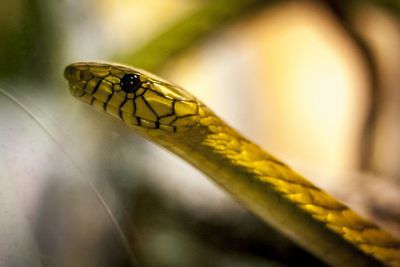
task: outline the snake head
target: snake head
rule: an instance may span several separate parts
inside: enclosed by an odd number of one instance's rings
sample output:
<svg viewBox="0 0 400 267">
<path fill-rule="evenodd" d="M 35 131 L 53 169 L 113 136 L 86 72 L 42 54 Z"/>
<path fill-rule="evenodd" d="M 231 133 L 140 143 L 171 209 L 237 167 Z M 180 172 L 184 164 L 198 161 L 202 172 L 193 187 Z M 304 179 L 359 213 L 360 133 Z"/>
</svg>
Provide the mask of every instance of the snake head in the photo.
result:
<svg viewBox="0 0 400 267">
<path fill-rule="evenodd" d="M 201 103 L 183 89 L 149 73 L 142 70 L 121 65 L 84 62 L 86 63 L 75 63 L 67 66 L 64 72 L 64 76 L 68 81 L 71 94 L 75 97 L 84 102 L 121 120 L 130 126 L 148 129 L 154 129 L 171 132 L 174 132 L 190 128 L 195 126 L 202 112 Z"/>
</svg>

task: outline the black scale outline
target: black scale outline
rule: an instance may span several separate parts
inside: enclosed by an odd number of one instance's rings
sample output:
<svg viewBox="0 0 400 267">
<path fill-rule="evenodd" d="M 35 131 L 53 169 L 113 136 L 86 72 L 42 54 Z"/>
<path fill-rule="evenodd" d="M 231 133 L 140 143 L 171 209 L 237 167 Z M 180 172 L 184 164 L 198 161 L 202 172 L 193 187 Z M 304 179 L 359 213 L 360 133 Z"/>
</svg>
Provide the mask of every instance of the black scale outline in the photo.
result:
<svg viewBox="0 0 400 267">
<path fill-rule="evenodd" d="M 154 90 L 148 86 L 147 88 L 143 87 L 143 83 L 149 83 L 149 79 L 145 82 L 141 82 L 141 88 L 145 90 L 141 95 L 136 95 L 134 92 L 134 98 L 128 98 L 128 94 L 129 93 L 125 92 L 124 99 L 118 107 L 116 107 L 118 110 L 118 116 L 122 121 L 126 123 L 126 122 L 123 116 L 123 112 L 121 109 L 126 103 L 129 100 L 133 102 L 133 108 L 135 112 L 133 114 L 138 126 L 142 126 L 141 120 L 143 120 L 154 123 L 156 127 L 145 127 L 151 129 L 160 129 L 160 124 L 172 127 L 173 131 L 176 132 L 176 125 L 171 125 L 179 119 L 194 116 L 199 115 L 199 109 L 198 102 L 194 100 L 184 100 L 184 102 L 195 103 L 196 105 L 196 110 L 195 114 L 190 114 L 182 116 L 176 116 L 175 108 L 176 102 L 183 102 L 183 101 L 166 96 Z M 99 80 L 95 86 L 91 94 L 92 98 L 90 104 L 93 105 L 94 101 L 97 100 L 102 102 L 104 111 L 107 112 L 107 107 L 112 97 L 116 92 L 113 87 L 117 84 L 105 79 L 107 76 L 112 76 L 118 79 L 122 79 L 112 74 L 110 68 L 107 75 L 103 77 L 98 77 L 92 73 L 93 77 L 92 78 L 93 79 L 98 78 Z M 157 112 L 154 109 L 147 101 L 144 96 L 147 90 L 149 90 L 159 96 L 164 97 L 172 101 L 171 113 L 162 116 L 158 116 Z M 136 115 L 137 107 L 135 100 L 139 97 L 141 97 L 145 104 L 151 111 L 155 115 L 157 119 L 156 121 L 147 120 Z M 94 95 L 99 89 L 101 84 L 104 80 L 112 85 L 111 87 L 113 91 L 104 102 L 96 98 Z M 160 123 L 160 119 L 174 115 L 176 117 L 168 124 Z M 133 73 L 128 72 L 125 74 L 133 74 L 141 76 L 141 73 L 131 72 Z M 85 82 L 84 90 L 86 90 L 87 85 L 90 79 Z M 150 81 L 156 84 L 164 85 L 164 83 L 161 83 Z M 90 72 L 90 65 L 89 70 Z"/>
</svg>

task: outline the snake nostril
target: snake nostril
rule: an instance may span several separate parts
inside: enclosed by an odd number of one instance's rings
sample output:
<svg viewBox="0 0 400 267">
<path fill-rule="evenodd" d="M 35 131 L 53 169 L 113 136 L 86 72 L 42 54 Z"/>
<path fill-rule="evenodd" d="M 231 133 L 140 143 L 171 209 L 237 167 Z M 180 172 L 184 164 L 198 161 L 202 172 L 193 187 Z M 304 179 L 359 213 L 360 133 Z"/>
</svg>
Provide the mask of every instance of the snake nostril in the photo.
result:
<svg viewBox="0 0 400 267">
<path fill-rule="evenodd" d="M 133 93 L 137 91 L 141 86 L 141 81 L 139 75 L 135 74 L 125 74 L 120 81 L 120 85 L 122 89 L 122 90 L 128 93 Z"/>
</svg>

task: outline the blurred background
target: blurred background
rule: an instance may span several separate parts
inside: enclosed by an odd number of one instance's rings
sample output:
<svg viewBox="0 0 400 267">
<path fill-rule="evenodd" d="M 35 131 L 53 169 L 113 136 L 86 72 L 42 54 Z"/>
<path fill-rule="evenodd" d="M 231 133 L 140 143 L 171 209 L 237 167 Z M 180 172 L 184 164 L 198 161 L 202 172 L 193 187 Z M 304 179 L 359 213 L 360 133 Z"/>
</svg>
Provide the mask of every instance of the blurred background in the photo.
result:
<svg viewBox="0 0 400 267">
<path fill-rule="evenodd" d="M 155 1 L 133 0 L 59 0 L 0 0 L 0 266 L 140 266 L 149 267 L 210 266 L 215 267 L 304 266 L 325 266 L 321 262 L 251 215 L 203 175 L 173 155 L 141 139 L 125 127 L 72 98 L 62 75 L 65 65 L 77 61 L 98 60 L 118 62 L 150 70 L 186 88 L 247 137 L 295 168 L 319 186 L 400 238 L 400 68 L 400 4 L 397 0 L 355 1 L 182 0 Z"/>
</svg>

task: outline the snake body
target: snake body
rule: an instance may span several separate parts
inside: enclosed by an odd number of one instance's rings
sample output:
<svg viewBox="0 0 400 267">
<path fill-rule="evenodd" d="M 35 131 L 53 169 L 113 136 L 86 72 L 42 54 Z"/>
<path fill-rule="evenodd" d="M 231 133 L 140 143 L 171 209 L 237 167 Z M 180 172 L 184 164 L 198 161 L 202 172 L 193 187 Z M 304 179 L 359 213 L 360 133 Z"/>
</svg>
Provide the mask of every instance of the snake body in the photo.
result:
<svg viewBox="0 0 400 267">
<path fill-rule="evenodd" d="M 400 242 L 374 224 L 364 219 L 348 208 L 308 181 L 285 164 L 242 136 L 223 121 L 201 102 L 181 88 L 154 75 L 142 70 L 122 65 L 90 62 L 72 64 L 66 67 L 64 74 L 69 83 L 71 95 L 103 112 L 107 113 L 120 120 L 150 141 L 157 143 L 176 154 L 199 169 L 227 191 L 252 212 L 328 264 L 334 266 L 400 266 Z"/>
</svg>

